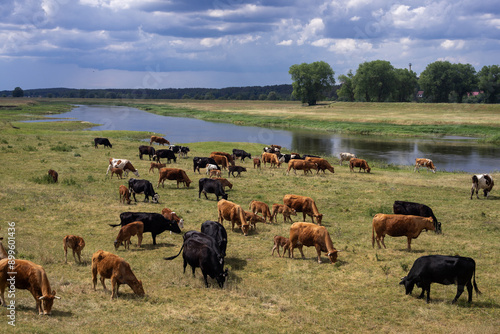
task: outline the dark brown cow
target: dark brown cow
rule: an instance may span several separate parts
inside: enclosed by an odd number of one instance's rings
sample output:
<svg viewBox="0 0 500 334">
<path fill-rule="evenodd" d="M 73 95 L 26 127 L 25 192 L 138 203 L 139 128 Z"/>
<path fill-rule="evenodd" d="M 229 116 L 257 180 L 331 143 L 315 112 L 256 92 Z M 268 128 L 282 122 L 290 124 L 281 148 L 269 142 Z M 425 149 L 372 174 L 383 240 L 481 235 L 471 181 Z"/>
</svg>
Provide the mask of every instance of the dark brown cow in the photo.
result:
<svg viewBox="0 0 500 334">
<path fill-rule="evenodd" d="M 189 188 L 191 181 L 184 170 L 175 168 L 161 168 L 160 171 L 159 182 L 158 180 L 157 189 L 159 186 L 161 182 L 163 187 L 164 187 L 164 181 L 167 180 L 176 180 L 177 182 L 177 188 L 179 188 L 179 183 L 184 183 L 185 187 Z"/>
<path fill-rule="evenodd" d="M 257 168 L 261 168 L 261 160 L 258 158 L 253 158 L 254 168 L 254 170 L 257 166 Z"/>
<path fill-rule="evenodd" d="M 49 169 L 48 174 L 52 179 L 54 183 L 57 183 L 58 181 L 58 174 L 55 170 Z"/>
<path fill-rule="evenodd" d="M 223 155 L 220 155 L 212 153 L 209 158 L 213 158 L 217 165 L 221 167 L 223 169 L 227 169 L 227 168 L 229 165 L 229 161 L 227 157 Z"/>
<path fill-rule="evenodd" d="M 353 158 L 349 161 L 350 171 L 353 172 L 355 167 L 360 167 L 359 172 L 360 172 L 362 168 L 365 172 L 370 173 L 371 169 L 365 160 L 356 158 Z"/>
<path fill-rule="evenodd" d="M 223 188 L 228 187 L 230 188 L 228 189 L 232 189 L 233 185 L 232 183 L 225 178 L 215 178 L 215 180 L 217 180 L 222 184 Z"/>
<path fill-rule="evenodd" d="M 210 158 L 213 155 L 221 155 L 226 157 L 230 165 L 234 166 L 235 163 L 233 158 L 232 154 L 230 154 L 226 152 L 211 152 Z"/>
</svg>

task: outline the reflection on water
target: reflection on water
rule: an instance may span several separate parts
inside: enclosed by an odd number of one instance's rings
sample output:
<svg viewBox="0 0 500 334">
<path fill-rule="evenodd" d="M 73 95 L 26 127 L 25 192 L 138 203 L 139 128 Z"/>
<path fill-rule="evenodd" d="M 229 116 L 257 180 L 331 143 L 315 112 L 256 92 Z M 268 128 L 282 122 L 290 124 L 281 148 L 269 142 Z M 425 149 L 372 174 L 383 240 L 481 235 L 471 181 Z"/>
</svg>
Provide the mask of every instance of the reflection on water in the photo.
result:
<svg viewBox="0 0 500 334">
<path fill-rule="evenodd" d="M 358 136 L 342 135 L 312 131 L 288 131 L 210 122 L 189 118 L 166 117 L 148 113 L 135 108 L 111 106 L 79 106 L 70 112 L 51 117 L 58 118 L 72 118 L 102 125 L 93 128 L 90 130 L 124 130 L 145 131 L 161 133 L 172 143 L 186 143 L 208 141 L 239 142 L 260 143 L 264 145 L 276 144 L 287 148 L 292 151 L 304 154 L 329 155 L 337 156 L 341 152 L 350 152 L 370 162 L 375 160 L 397 165 L 414 165 L 415 159 L 423 157 L 432 159 L 438 170 L 455 171 L 463 171 L 471 173 L 480 173 L 500 171 L 500 147 L 489 145 L 475 145 L 471 141 L 452 139 L 429 140 L 425 139 L 405 138 L 399 139 L 377 136 Z M 255 155 L 261 152 L 250 152 Z"/>
</svg>

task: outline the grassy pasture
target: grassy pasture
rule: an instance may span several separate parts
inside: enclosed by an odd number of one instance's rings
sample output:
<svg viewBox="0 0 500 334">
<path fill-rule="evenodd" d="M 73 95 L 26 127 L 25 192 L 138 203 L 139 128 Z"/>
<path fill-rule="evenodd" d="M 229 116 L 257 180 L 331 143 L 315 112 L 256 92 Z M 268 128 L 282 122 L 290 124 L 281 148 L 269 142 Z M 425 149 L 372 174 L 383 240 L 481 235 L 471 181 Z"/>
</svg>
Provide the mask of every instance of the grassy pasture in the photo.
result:
<svg viewBox="0 0 500 334">
<path fill-rule="evenodd" d="M 204 220 L 217 220 L 215 196 L 198 199 L 197 182 L 204 174 L 194 174 L 192 168 L 192 156 L 207 156 L 213 151 L 229 151 L 238 147 L 258 156 L 263 148 L 260 144 L 213 142 L 189 144 L 191 151 L 188 159 L 179 158 L 172 166 L 185 169 L 193 182 L 190 189 L 178 188 L 172 180 L 158 189 L 161 204 L 144 203 L 140 194 L 136 205 L 119 204 L 118 187 L 128 181 L 104 177 L 109 157 L 130 159 L 143 178 L 150 180 L 156 186 L 158 174 L 148 174 L 150 161 L 138 159 L 138 147 L 150 133 L 117 131 L 101 132 L 81 131 L 81 122 L 13 123 L 19 129 L 4 126 L 0 130 L 0 156 L 4 167 L 0 189 L 1 235 L 6 238 L 7 222 L 16 222 L 16 256 L 44 266 L 52 286 L 63 299 L 55 301 L 52 317 L 38 316 L 32 295 L 24 289 L 16 292 L 16 330 L 20 333 L 103 333 L 107 332 L 224 333 L 277 332 L 281 333 L 368 332 L 403 333 L 491 333 L 498 332 L 500 291 L 496 271 L 500 248 L 500 214 L 498 189 L 494 188 L 489 200 L 470 200 L 470 175 L 463 173 L 426 172 L 414 173 L 412 166 L 387 167 L 368 160 L 373 173 L 351 173 L 347 166 L 339 166 L 336 157 L 327 157 L 335 168 L 335 174 L 304 176 L 301 172 L 285 176 L 285 168 L 254 170 L 250 161 L 238 162 L 249 170 L 240 178 L 230 180 L 235 185 L 228 193 L 230 199 L 247 209 L 251 200 L 258 199 L 269 204 L 282 203 L 283 194 L 294 193 L 314 198 L 336 248 L 342 250 L 336 265 L 331 265 L 324 254 L 322 264 L 317 263 L 314 248 L 303 248 L 307 259 L 271 257 L 273 235 L 288 235 L 289 226 L 279 216 L 277 224 L 261 224 L 246 237 L 225 223 L 229 240 L 226 262 L 230 275 L 223 290 L 214 285 L 206 290 L 199 268 L 194 279 L 189 270 L 183 275 L 181 258 L 164 262 L 163 257 L 178 254 L 183 236 L 166 233 L 157 236 L 158 245 L 153 248 L 150 234 L 145 235 L 142 249 L 137 249 L 135 236 L 130 250 L 114 250 L 113 242 L 119 230 L 107 225 L 119 222 L 119 213 L 126 211 L 160 212 L 164 206 L 175 210 L 186 222 L 185 231 L 199 228 Z M 421 289 L 415 289 L 413 296 L 406 296 L 399 281 L 408 271 L 416 258 L 429 254 L 458 255 L 474 257 L 477 265 L 476 280 L 483 294 L 467 304 L 466 291 L 455 305 L 450 305 L 457 287 L 432 284 L 430 305 L 416 298 Z M 376 212 L 390 213 L 394 200 L 406 200 L 424 203 L 432 207 L 443 227 L 443 236 L 424 231 L 412 244 L 412 252 L 406 252 L 406 238 L 386 238 L 387 249 L 371 248 L 371 220 Z M 98 282 L 97 291 L 91 289 L 90 255 L 100 249 L 111 251 L 128 261 L 137 277 L 143 281 L 146 298 L 136 298 L 128 286 L 121 286 L 119 299 L 111 301 Z M 61 238 L 68 234 L 81 235 L 86 241 L 82 265 L 75 264 L 70 253 L 65 265 Z M 108 137 L 113 145 L 113 149 L 93 148 L 93 137 Z M 52 185 L 43 180 L 49 168 L 58 171 L 60 182 Z M 1 308 L 0 330 L 11 329 L 7 324 L 7 310 Z M 302 215 L 291 218 L 302 222 Z M 499 180 L 500 173 L 495 173 L 492 178 Z"/>
</svg>

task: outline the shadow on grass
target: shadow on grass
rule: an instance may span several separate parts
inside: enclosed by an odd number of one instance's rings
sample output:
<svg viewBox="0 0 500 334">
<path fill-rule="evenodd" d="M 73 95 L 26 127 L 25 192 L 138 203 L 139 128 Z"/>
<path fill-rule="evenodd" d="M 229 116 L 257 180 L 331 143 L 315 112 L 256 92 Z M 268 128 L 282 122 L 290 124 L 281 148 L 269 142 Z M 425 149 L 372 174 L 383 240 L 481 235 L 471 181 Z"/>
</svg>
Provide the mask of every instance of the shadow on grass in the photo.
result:
<svg viewBox="0 0 500 334">
<path fill-rule="evenodd" d="M 151 250 L 164 247 L 176 247 L 179 245 L 175 245 L 170 243 L 157 243 L 156 245 L 150 244 L 143 244 L 142 243 L 141 248 L 137 248 L 130 251 L 138 251 L 147 250 Z"/>
<path fill-rule="evenodd" d="M 244 269 L 247 264 L 247 260 L 231 257 L 226 257 L 225 260 L 225 264 L 231 266 L 232 270 L 240 270 Z"/>
</svg>

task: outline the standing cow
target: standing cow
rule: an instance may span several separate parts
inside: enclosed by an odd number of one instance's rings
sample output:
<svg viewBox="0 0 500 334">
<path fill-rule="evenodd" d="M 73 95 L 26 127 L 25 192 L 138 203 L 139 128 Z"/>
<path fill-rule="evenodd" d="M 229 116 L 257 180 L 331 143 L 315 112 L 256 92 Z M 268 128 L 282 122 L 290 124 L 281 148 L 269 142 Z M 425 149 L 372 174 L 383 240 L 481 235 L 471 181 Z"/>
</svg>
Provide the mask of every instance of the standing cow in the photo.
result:
<svg viewBox="0 0 500 334">
<path fill-rule="evenodd" d="M 489 193 L 492 189 L 494 185 L 494 182 L 490 174 L 480 174 L 478 175 L 474 175 L 472 178 L 471 199 L 472 199 L 475 190 L 477 199 L 479 199 L 478 195 L 478 191 L 483 188 L 484 197 L 488 198 L 489 194 Z"/>
</svg>

